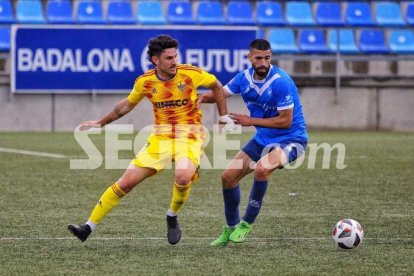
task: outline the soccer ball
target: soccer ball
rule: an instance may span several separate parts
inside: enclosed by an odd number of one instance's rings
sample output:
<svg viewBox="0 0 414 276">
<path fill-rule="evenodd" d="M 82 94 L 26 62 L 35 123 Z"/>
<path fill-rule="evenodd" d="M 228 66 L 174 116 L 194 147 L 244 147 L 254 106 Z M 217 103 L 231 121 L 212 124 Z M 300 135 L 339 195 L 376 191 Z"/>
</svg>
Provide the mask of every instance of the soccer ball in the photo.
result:
<svg viewBox="0 0 414 276">
<path fill-rule="evenodd" d="M 336 224 L 333 230 L 332 236 L 336 243 L 340 248 L 347 249 L 351 249 L 356 247 L 362 242 L 364 233 L 362 226 L 356 221 L 352 219 L 343 219 Z"/>
</svg>

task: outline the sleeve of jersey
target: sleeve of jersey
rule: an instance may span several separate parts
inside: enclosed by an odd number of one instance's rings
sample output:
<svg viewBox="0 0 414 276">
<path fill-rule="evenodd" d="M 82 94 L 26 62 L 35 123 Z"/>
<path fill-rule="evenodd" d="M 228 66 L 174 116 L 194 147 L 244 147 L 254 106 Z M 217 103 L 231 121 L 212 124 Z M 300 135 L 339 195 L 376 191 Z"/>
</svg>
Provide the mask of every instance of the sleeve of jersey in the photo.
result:
<svg viewBox="0 0 414 276">
<path fill-rule="evenodd" d="M 127 98 L 129 102 L 133 104 L 137 104 L 142 100 L 144 96 L 142 87 L 143 87 L 142 79 L 138 79 L 137 81 L 136 79 L 134 86 L 132 90 Z"/>
<path fill-rule="evenodd" d="M 239 74 L 235 76 L 231 81 L 227 83 L 224 87 L 225 90 L 232 95 L 240 94 L 241 92 L 241 88 L 240 90 L 241 84 L 240 86 L 241 80 L 241 74 Z"/>
<path fill-rule="evenodd" d="M 214 75 L 207 72 L 203 70 L 201 70 L 201 72 L 199 75 L 197 87 L 204 87 L 209 88 L 213 86 L 213 85 L 217 80 L 217 79 Z"/>
<path fill-rule="evenodd" d="M 279 84 L 277 88 L 278 94 L 277 109 L 278 111 L 290 109 L 294 107 L 294 101 L 293 94 L 296 87 L 289 82 L 284 82 L 280 84 Z"/>
</svg>

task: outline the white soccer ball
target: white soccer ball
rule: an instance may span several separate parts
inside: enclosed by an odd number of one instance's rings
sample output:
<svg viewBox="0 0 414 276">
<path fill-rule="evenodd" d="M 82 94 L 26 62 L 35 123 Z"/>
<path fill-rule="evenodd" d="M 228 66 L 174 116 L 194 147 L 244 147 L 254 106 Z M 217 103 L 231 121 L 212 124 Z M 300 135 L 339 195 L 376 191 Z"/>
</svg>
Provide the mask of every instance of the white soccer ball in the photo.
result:
<svg viewBox="0 0 414 276">
<path fill-rule="evenodd" d="M 351 249 L 356 247 L 363 241 L 364 231 L 361 225 L 356 221 L 352 219 L 343 219 L 336 224 L 334 228 L 332 236 L 336 243 L 340 248 L 347 249 Z"/>
</svg>

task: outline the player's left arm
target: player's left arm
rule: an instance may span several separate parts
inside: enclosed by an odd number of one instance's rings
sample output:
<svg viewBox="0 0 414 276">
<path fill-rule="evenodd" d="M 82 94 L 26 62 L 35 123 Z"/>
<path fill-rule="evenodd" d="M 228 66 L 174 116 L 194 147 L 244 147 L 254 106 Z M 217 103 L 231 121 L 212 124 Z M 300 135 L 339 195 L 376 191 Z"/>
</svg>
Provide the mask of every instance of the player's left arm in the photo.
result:
<svg viewBox="0 0 414 276">
<path fill-rule="evenodd" d="M 230 116 L 235 122 L 240 124 L 243 126 L 257 126 L 271 128 L 287 129 L 291 127 L 293 118 L 294 102 L 294 93 L 297 93 L 297 89 L 294 83 L 290 80 L 279 82 L 274 82 L 272 88 L 273 91 L 277 91 L 277 96 L 276 98 L 278 115 L 273 117 L 267 118 L 260 118 L 250 117 L 246 115 L 241 114 L 231 113 Z"/>
<path fill-rule="evenodd" d="M 293 115 L 293 108 L 289 108 L 291 109 L 280 110 L 278 116 L 270 118 L 255 118 L 242 114 L 234 113 L 230 113 L 230 117 L 238 124 L 245 126 L 258 126 L 272 128 L 278 128 L 283 129 L 290 128 L 292 123 Z"/>
<path fill-rule="evenodd" d="M 197 100 L 197 104 L 200 108 L 202 103 L 216 103 L 214 93 L 210 91 L 199 95 Z M 227 98 L 232 96 L 232 94 L 231 94 L 224 89 L 223 88 L 223 92 L 224 98 Z"/>
</svg>

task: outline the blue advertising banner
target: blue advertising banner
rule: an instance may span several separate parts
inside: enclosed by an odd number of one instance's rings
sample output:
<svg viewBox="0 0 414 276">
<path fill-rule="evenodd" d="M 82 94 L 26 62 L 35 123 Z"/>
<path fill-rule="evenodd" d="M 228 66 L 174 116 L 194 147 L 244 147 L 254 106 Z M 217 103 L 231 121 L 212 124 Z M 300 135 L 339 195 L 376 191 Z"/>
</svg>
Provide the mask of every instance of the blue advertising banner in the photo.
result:
<svg viewBox="0 0 414 276">
<path fill-rule="evenodd" d="M 112 27 L 104 26 L 100 27 L 70 26 L 53 27 L 47 26 L 13 26 L 12 33 L 12 92 L 68 93 L 112 92 L 121 92 L 130 91 L 137 76 L 153 67 L 147 56 L 147 44 L 150 39 L 160 34 L 167 34 L 179 40 L 179 62 L 191 64 L 198 66 L 211 73 L 215 74 L 222 83 L 226 83 L 239 71 L 248 67 L 249 63 L 247 57 L 249 42 L 256 38 L 257 28 L 207 28 L 198 29 L 194 27 L 170 28 L 142 28 Z"/>
</svg>

